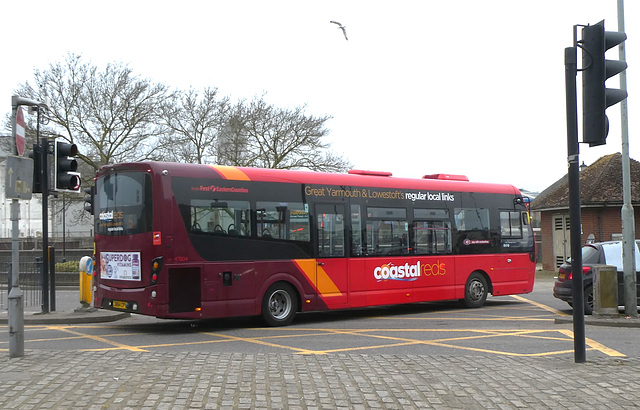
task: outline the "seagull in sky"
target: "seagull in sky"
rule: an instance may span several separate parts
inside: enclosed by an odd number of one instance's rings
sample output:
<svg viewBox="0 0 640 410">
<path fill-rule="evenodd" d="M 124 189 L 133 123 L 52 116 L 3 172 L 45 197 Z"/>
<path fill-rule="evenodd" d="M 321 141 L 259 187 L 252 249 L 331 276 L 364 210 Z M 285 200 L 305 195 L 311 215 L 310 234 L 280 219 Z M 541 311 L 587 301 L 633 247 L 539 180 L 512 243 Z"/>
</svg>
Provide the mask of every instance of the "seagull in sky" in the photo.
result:
<svg viewBox="0 0 640 410">
<path fill-rule="evenodd" d="M 336 21 L 330 21 L 330 23 L 338 25 L 338 28 L 342 30 L 343 33 L 346 40 L 348 40 L 346 32 L 346 27 L 344 26 L 340 23 Z"/>
</svg>

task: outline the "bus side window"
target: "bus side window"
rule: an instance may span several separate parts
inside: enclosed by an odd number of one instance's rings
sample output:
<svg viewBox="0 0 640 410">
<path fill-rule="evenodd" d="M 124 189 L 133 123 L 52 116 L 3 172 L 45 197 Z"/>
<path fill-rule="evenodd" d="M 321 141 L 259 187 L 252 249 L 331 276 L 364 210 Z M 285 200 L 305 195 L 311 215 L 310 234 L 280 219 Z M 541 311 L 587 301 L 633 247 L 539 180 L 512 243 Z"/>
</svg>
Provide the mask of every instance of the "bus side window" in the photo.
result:
<svg viewBox="0 0 640 410">
<path fill-rule="evenodd" d="M 397 256 L 409 254 L 408 225 L 405 208 L 387 208 L 367 207 L 367 253 L 370 255 L 393 255 Z"/>
<path fill-rule="evenodd" d="M 318 257 L 338 257 L 345 256 L 345 236 L 344 205 L 317 204 L 316 206 L 317 220 L 317 247 Z"/>
<path fill-rule="evenodd" d="M 524 219 L 521 216 L 521 212 L 515 211 L 500 211 L 501 234 L 503 238 L 522 238 L 522 228 L 521 221 Z"/>
<path fill-rule="evenodd" d="M 414 221 L 412 225 L 412 244 L 415 254 L 423 255 L 451 253 L 452 249 L 451 240 L 451 223 L 449 219 L 449 211 L 446 209 L 414 209 Z"/>
<path fill-rule="evenodd" d="M 352 232 L 351 247 L 351 256 L 361 256 L 364 252 L 362 240 L 362 221 L 360 205 L 351 205 L 351 228 Z"/>
<path fill-rule="evenodd" d="M 454 211 L 455 216 L 454 219 L 456 227 L 459 231 L 481 233 L 482 236 L 488 237 L 490 227 L 489 218 L 489 209 L 485 208 L 455 208 Z"/>
<path fill-rule="evenodd" d="M 256 211 L 257 237 L 267 239 L 277 239 L 308 242 L 310 241 L 309 218 L 309 214 L 307 209 L 303 203 L 296 203 L 264 202 L 260 201 L 256 203 Z"/>
<path fill-rule="evenodd" d="M 222 201 L 217 199 L 211 200 L 198 199 L 192 200 L 190 210 L 190 219 L 188 228 L 191 233 L 217 235 L 242 236 L 251 236 L 250 226 L 249 201 Z M 181 210 L 184 219 L 184 213 L 181 205 Z"/>
</svg>

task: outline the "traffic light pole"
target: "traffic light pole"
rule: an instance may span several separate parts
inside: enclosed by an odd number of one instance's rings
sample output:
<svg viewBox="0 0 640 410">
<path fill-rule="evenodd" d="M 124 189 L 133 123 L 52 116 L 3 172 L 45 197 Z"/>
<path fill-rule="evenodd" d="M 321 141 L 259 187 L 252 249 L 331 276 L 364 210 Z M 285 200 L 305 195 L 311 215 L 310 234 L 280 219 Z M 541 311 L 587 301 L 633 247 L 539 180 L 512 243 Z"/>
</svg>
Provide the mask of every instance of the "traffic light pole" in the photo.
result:
<svg viewBox="0 0 640 410">
<path fill-rule="evenodd" d="M 577 59 L 576 34 L 574 34 L 574 47 L 565 48 L 566 105 L 567 123 L 567 143 L 569 175 L 570 230 L 572 285 L 573 322 L 574 336 L 574 362 L 579 363 L 584 363 L 586 359 L 583 277 L 582 271 L 581 226 L 580 184 L 578 129 L 577 100 L 576 80 L 577 72 Z"/>
<path fill-rule="evenodd" d="M 41 145 L 41 158 L 42 162 L 41 167 L 42 206 L 42 264 L 41 268 L 42 286 L 42 303 L 41 307 L 42 313 L 49 313 L 49 281 L 48 268 L 49 264 L 48 247 L 48 221 L 49 217 L 48 208 L 49 184 L 49 142 L 47 138 L 42 138 Z M 39 140 L 40 130 L 41 111 L 38 106 L 37 117 L 37 136 Z"/>
<path fill-rule="evenodd" d="M 49 250 L 48 239 L 49 235 L 48 226 L 49 215 L 48 202 L 49 191 L 48 172 L 49 168 L 48 159 L 48 154 L 49 146 L 47 138 L 43 138 L 42 144 L 44 155 L 42 155 L 43 160 L 42 181 L 42 187 L 43 191 L 42 198 L 42 215 L 43 219 L 42 226 L 43 235 L 42 248 L 42 265 L 41 269 L 42 275 L 42 313 L 49 313 L 49 273 L 48 269 L 49 265 Z"/>
</svg>

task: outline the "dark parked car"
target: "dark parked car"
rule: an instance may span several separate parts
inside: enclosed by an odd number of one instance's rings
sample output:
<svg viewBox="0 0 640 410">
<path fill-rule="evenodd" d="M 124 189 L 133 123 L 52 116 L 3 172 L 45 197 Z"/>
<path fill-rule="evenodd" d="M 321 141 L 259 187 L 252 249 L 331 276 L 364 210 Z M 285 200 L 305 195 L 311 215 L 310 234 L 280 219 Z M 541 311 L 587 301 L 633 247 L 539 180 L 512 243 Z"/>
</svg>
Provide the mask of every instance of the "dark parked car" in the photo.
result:
<svg viewBox="0 0 640 410">
<path fill-rule="evenodd" d="M 623 266 L 622 259 L 622 241 L 607 241 L 609 242 L 590 243 L 582 247 L 583 271 L 583 282 L 585 309 L 585 314 L 592 314 L 594 304 L 593 289 L 593 265 L 607 265 L 616 266 L 618 273 L 618 305 L 621 306 L 625 305 L 624 296 Z M 553 295 L 572 306 L 572 284 L 571 259 L 561 265 L 553 289 Z M 640 295 L 640 276 L 638 270 L 640 267 L 640 254 L 638 250 L 638 241 L 636 241 L 635 257 L 636 263 L 636 283 L 638 287 L 638 295 Z"/>
</svg>

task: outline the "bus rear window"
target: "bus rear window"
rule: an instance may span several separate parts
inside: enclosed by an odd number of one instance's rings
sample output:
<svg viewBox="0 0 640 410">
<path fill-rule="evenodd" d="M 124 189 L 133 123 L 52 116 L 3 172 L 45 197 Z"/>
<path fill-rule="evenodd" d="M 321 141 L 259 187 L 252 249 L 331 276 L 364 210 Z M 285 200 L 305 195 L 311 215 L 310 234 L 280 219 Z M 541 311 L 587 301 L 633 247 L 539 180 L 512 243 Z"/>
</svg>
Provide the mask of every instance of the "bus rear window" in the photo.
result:
<svg viewBox="0 0 640 410">
<path fill-rule="evenodd" d="M 100 178 L 96 181 L 96 189 L 95 204 L 97 212 L 96 233 L 103 235 L 125 235 L 149 232 L 152 228 L 152 210 L 151 179 L 149 174 L 142 172 L 134 172 L 116 172 Z"/>
</svg>

